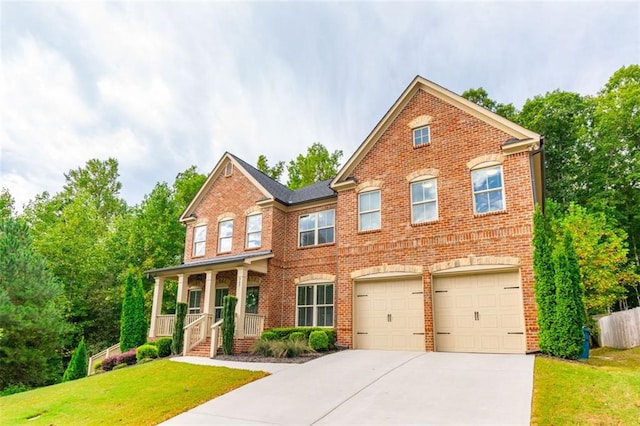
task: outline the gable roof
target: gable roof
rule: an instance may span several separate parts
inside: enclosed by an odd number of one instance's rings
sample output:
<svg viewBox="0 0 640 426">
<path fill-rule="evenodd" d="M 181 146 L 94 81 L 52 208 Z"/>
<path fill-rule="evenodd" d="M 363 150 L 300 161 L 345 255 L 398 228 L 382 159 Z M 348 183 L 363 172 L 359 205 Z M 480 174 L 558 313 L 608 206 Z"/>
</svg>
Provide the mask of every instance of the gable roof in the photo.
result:
<svg viewBox="0 0 640 426">
<path fill-rule="evenodd" d="M 282 184 L 263 173 L 248 163 L 236 156 L 228 152 L 225 152 L 212 171 L 205 182 L 191 202 L 184 211 L 179 220 L 183 222 L 190 220 L 192 214 L 209 190 L 217 178 L 222 174 L 224 167 L 227 161 L 233 162 L 234 167 L 246 176 L 260 192 L 264 195 L 264 199 L 259 201 L 273 200 L 287 206 L 319 200 L 336 196 L 336 192 L 330 187 L 331 179 L 318 182 L 296 190 L 291 190 Z"/>
<path fill-rule="evenodd" d="M 440 99 L 501 130 L 513 136 L 517 143 L 511 143 L 512 147 L 519 144 L 539 144 L 541 135 L 531 131 L 456 94 L 418 75 L 414 79 L 378 123 L 367 137 L 340 170 L 331 183 L 331 187 L 335 189 L 338 184 L 349 180 L 349 175 L 372 148 L 380 137 L 413 97 L 418 90 L 422 90 Z"/>
</svg>

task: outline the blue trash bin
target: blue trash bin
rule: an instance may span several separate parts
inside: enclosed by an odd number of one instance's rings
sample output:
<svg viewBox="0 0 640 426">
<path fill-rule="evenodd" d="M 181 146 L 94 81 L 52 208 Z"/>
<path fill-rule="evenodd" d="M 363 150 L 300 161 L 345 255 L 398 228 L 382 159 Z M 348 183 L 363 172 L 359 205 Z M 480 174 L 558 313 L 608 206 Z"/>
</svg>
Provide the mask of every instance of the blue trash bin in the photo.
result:
<svg viewBox="0 0 640 426">
<path fill-rule="evenodd" d="M 583 327 L 583 346 L 582 351 L 578 358 L 581 359 L 588 359 L 589 357 L 590 341 L 590 333 L 589 328 L 585 327 Z"/>
</svg>

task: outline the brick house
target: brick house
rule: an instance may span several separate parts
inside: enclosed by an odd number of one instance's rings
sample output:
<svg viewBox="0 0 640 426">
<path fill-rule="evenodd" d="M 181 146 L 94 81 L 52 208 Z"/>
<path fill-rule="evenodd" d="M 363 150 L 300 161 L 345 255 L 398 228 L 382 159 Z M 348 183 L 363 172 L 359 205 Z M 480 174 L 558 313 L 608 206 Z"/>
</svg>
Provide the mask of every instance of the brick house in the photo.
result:
<svg viewBox="0 0 640 426">
<path fill-rule="evenodd" d="M 241 302 L 236 309 L 236 351 L 246 350 L 264 328 L 283 326 L 335 327 L 339 343 L 351 348 L 506 353 L 523 353 L 537 349 L 537 331 L 532 264 L 532 216 L 535 204 L 543 201 L 543 164 L 540 135 L 523 128 L 419 76 L 414 79 L 334 178 L 292 192 L 231 153 L 224 154 L 180 219 L 187 227 L 184 264 L 148 272 L 155 280 L 150 338 L 171 334 L 174 318 L 160 312 L 164 284 L 169 278 L 178 282 L 178 300 L 189 303 L 184 353 L 199 345 L 208 345 L 211 324 L 220 319 L 223 295 L 235 294 Z"/>
</svg>

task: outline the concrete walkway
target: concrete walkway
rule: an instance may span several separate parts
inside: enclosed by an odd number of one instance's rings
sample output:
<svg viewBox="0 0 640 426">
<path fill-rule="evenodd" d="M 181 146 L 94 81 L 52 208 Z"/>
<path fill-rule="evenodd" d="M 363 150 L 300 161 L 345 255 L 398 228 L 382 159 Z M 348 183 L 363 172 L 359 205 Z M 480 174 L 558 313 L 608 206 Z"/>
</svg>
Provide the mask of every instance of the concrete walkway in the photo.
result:
<svg viewBox="0 0 640 426">
<path fill-rule="evenodd" d="M 304 364 L 275 364 L 282 367 L 272 375 L 247 385 L 199 406 L 164 423 L 168 425 L 240 424 L 253 425 L 423 424 L 495 424 L 529 425 L 533 382 L 533 356 L 348 350 L 322 357 Z M 214 361 L 229 367 L 230 362 Z"/>
</svg>

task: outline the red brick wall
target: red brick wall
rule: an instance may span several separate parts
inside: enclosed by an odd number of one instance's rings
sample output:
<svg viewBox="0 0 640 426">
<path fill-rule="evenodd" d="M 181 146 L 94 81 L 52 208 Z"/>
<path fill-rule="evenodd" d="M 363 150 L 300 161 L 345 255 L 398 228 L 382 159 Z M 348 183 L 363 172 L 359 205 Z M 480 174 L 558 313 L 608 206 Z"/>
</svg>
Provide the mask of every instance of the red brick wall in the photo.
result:
<svg viewBox="0 0 640 426">
<path fill-rule="evenodd" d="M 359 182 L 381 179 L 381 227 L 380 231 L 358 232 L 357 197 L 355 189 L 339 192 L 337 208 L 339 242 L 338 247 L 339 264 L 337 302 L 338 319 L 337 328 L 339 343 L 352 346 L 352 296 L 353 285 L 350 273 L 355 270 L 385 264 L 419 265 L 424 267 L 425 321 L 426 326 L 425 341 L 427 350 L 433 350 L 433 325 L 431 299 L 431 277 L 427 270 L 431 264 L 470 256 L 511 256 L 520 258 L 525 310 L 525 320 L 529 349 L 535 349 L 537 343 L 535 302 L 533 292 L 531 235 L 533 204 L 528 152 L 504 157 L 503 172 L 506 212 L 474 216 L 470 173 L 467 162 L 481 155 L 501 153 L 501 144 L 512 137 L 486 124 L 465 112 L 422 91 L 418 91 L 351 174 Z M 419 225 L 411 225 L 411 209 L 408 176 L 411 172 L 426 168 L 438 169 L 438 202 L 439 220 Z M 410 121 L 424 114 L 433 117 L 430 124 L 431 144 L 417 148 L 413 147 Z"/>
</svg>

